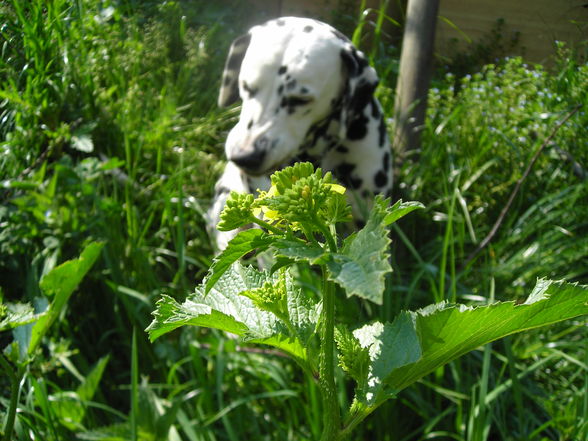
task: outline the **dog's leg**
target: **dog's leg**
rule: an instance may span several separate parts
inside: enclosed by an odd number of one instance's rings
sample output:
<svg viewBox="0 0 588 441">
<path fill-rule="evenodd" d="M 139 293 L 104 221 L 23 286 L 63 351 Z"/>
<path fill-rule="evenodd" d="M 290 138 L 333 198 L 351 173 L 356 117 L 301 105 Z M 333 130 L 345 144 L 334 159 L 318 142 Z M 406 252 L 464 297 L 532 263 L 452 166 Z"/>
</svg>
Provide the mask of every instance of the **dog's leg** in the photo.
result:
<svg viewBox="0 0 588 441">
<path fill-rule="evenodd" d="M 237 233 L 237 231 L 220 231 L 216 228 L 220 220 L 220 215 L 232 190 L 241 193 L 250 192 L 247 179 L 236 165 L 229 161 L 226 165 L 223 173 L 215 185 L 215 194 L 213 202 L 207 213 L 207 226 L 210 236 L 213 240 L 213 244 L 219 252 L 225 249 L 228 243 Z"/>
<path fill-rule="evenodd" d="M 229 241 L 237 234 L 239 230 L 227 231 L 218 231 L 217 226 L 220 220 L 220 215 L 231 192 L 234 191 L 241 193 L 253 193 L 259 190 L 268 190 L 270 182 L 268 177 L 264 176 L 256 177 L 250 177 L 243 173 L 233 162 L 229 161 L 226 165 L 223 173 L 215 185 L 215 194 L 213 202 L 206 215 L 207 225 L 210 237 L 213 238 L 213 243 L 216 247 L 216 251 L 221 251 L 225 249 Z"/>
</svg>

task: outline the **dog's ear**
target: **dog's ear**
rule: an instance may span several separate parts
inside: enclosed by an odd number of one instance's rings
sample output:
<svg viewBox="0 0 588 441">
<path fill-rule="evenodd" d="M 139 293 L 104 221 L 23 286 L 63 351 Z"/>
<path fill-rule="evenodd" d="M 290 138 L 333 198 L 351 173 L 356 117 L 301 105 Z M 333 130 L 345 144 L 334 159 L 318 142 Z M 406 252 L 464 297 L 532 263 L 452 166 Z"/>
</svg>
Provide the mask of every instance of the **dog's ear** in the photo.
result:
<svg viewBox="0 0 588 441">
<path fill-rule="evenodd" d="M 233 41 L 224 68 L 218 101 L 218 105 L 221 107 L 226 107 L 238 101 L 239 99 L 238 78 L 242 62 L 249 45 L 251 38 L 251 34 L 247 33 Z"/>
<path fill-rule="evenodd" d="M 346 79 L 344 85 L 341 100 L 341 128 L 340 137 L 343 139 L 358 140 L 364 138 L 367 132 L 367 125 L 368 121 L 364 111 L 366 107 L 370 104 L 374 105 L 374 93 L 378 85 L 379 81 L 376 71 L 369 64 L 364 54 L 355 48 L 352 44 L 347 42 L 343 46 L 340 53 L 342 62 L 343 75 Z"/>
</svg>

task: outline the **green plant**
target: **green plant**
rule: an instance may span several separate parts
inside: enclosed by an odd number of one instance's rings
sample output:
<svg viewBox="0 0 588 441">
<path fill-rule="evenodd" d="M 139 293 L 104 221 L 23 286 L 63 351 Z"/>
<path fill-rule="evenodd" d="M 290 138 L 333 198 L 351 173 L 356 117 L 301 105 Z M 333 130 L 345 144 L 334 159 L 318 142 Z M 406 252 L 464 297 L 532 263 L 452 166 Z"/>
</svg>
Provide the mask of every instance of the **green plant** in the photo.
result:
<svg viewBox="0 0 588 441">
<path fill-rule="evenodd" d="M 40 288 L 44 296 L 38 302 L 38 312 L 30 304 L 16 303 L 0 303 L 0 331 L 12 330 L 14 339 L 12 343 L 5 348 L 4 354 L 0 354 L 0 366 L 10 378 L 11 396 L 3 432 L 3 440 L 11 440 L 18 402 L 20 383 L 26 372 L 27 366 L 34 360 L 42 341 L 63 310 L 72 294 L 87 273 L 94 264 L 104 244 L 95 242 L 88 245 L 83 251 L 78 259 L 68 261 L 54 268 L 41 279 Z M 81 420 L 85 409 L 81 407 L 68 407 L 65 401 L 57 404 L 57 413 L 68 415 L 70 423 Z M 84 384 L 78 390 L 78 395 L 85 398 L 91 397 L 94 393 L 106 361 L 102 361 L 97 373 L 88 377 L 97 377 L 95 381 Z"/>
<path fill-rule="evenodd" d="M 402 311 L 392 322 L 360 324 L 354 331 L 337 316 L 336 300 L 344 293 L 382 305 L 386 274 L 390 272 L 388 226 L 422 205 L 416 202 L 389 204 L 387 200 L 377 197 L 364 228 L 342 240 L 338 238 L 336 225 L 349 219 L 350 210 L 344 195 L 344 188 L 333 182 L 330 174 L 314 169 L 310 163 L 301 163 L 272 174 L 272 188 L 255 198 L 251 195 L 232 193 L 222 214 L 219 229 L 229 230 L 255 223 L 264 229 L 251 229 L 240 232 L 214 262 L 205 281 L 181 304 L 166 295 L 159 301 L 148 331 L 152 341 L 185 324 L 219 329 L 243 337 L 247 342 L 270 345 L 290 355 L 309 377 L 316 379 L 322 398 L 322 441 L 345 439 L 368 415 L 399 392 L 445 364 L 482 345 L 511 334 L 549 324 L 588 313 L 588 287 L 565 283 L 540 280 L 525 303 L 504 302 L 476 308 L 442 302 L 417 311 Z M 347 379 L 356 382 L 351 406 L 342 414 L 336 382 L 336 358 Z M 275 262 L 271 270 L 261 271 L 236 261 L 254 250 L 263 251 L 270 250 Z M 309 286 L 301 282 L 300 274 L 309 268 L 317 268 L 317 282 Z"/>
</svg>

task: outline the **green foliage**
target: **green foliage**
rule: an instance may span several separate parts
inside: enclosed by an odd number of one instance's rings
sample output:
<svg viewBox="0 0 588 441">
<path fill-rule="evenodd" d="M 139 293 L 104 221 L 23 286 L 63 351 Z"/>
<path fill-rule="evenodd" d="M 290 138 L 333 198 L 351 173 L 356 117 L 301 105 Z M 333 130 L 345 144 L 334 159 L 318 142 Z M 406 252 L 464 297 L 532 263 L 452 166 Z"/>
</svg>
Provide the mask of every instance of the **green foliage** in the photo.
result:
<svg viewBox="0 0 588 441">
<path fill-rule="evenodd" d="M 324 232 L 308 232 L 317 241 L 310 245 L 300 240 L 305 233 L 292 226 L 291 236 L 278 239 L 257 228 L 242 233 L 230 259 L 214 260 L 202 216 L 212 196 L 214 183 L 223 166 L 222 143 L 239 110 L 218 111 L 215 104 L 222 67 L 230 41 L 260 19 L 247 2 L 198 2 L 182 0 L 162 2 L 8 0 L 0 3 L 0 265 L 1 421 L 14 418 L 13 433 L 0 435 L 11 440 L 133 439 L 206 440 L 317 440 L 321 437 L 323 406 L 315 371 L 308 374 L 276 344 L 293 351 L 319 353 L 317 322 L 322 305 L 316 267 L 341 266 L 351 260 L 342 254 L 343 239 L 336 238 L 337 253 L 323 248 Z M 392 254 L 381 305 L 355 295 L 348 298 L 340 290 L 334 298 L 338 318 L 333 367 L 338 361 L 350 382 L 336 369 L 341 410 L 354 409 L 363 419 L 368 377 L 391 361 L 378 354 L 380 335 L 388 335 L 399 312 L 442 300 L 457 301 L 475 306 L 527 296 L 538 277 L 588 282 L 587 263 L 586 108 L 580 109 L 558 132 L 533 169 L 492 244 L 464 269 L 459 265 L 489 229 L 533 152 L 564 114 L 586 101 L 585 44 L 568 49 L 559 44 L 559 55 L 548 67 L 528 66 L 518 59 L 498 60 L 462 79 L 461 74 L 435 79 L 419 162 L 405 161 L 396 173 L 397 190 L 406 199 L 422 199 L 427 207 L 393 224 L 395 214 L 387 214 L 384 223 L 391 224 Z M 381 405 L 356 428 L 351 439 L 406 440 L 433 438 L 484 440 L 586 439 L 586 321 L 577 319 L 507 338 L 460 357 L 397 393 L 387 381 L 370 390 L 397 396 Z M 254 249 L 270 249 L 279 253 L 272 275 L 252 289 L 258 294 L 284 272 L 289 307 L 270 312 L 283 332 L 297 340 L 254 346 L 201 327 L 177 328 L 151 344 L 142 332 L 162 292 L 182 306 L 214 262 L 214 274 L 224 278 L 233 264 Z M 385 1 L 378 10 L 365 9 L 356 21 L 357 4 L 349 7 L 336 26 L 358 42 L 382 80 L 377 92 L 386 114 L 391 116 L 398 49 L 385 41 Z M 39 282 L 65 261 L 77 261 L 81 252 L 92 242 L 104 243 L 99 258 L 49 327 L 27 363 L 19 366 L 14 337 L 26 347 L 33 327 L 54 300 L 44 294 Z M 325 223 L 346 218 L 346 203 L 329 208 Z M 253 207 L 262 220 L 273 227 L 272 210 Z M 365 326 L 371 333 L 362 348 L 354 334 Z M 213 287 L 201 304 L 217 296 Z M 364 400 L 353 405 L 353 391 Z"/>
<path fill-rule="evenodd" d="M 264 225 L 252 216 L 253 206 L 270 207 L 277 222 L 271 226 L 271 232 L 237 236 L 217 259 L 207 282 L 181 305 L 169 297 L 163 297 L 154 313 L 154 320 L 147 330 L 153 340 L 183 325 L 201 326 L 223 330 L 240 336 L 249 343 L 260 343 L 275 347 L 292 356 L 309 376 L 317 375 L 325 409 L 323 440 L 340 440 L 377 407 L 423 377 L 469 351 L 508 335 L 588 314 L 588 287 L 541 280 L 525 303 L 504 302 L 476 308 L 442 303 L 414 312 L 402 312 L 390 323 L 376 322 L 362 326 L 353 332 L 337 320 L 333 302 L 333 283 L 337 283 L 348 296 L 356 295 L 381 304 L 384 287 L 384 275 L 390 271 L 386 224 L 417 208 L 418 204 L 397 204 L 388 208 L 387 201 L 377 198 L 365 227 L 345 240 L 340 250 L 334 238 L 327 236 L 336 226 L 321 224 L 322 219 L 306 209 L 320 202 L 328 206 L 328 198 L 340 195 L 325 187 L 331 181 L 304 164 L 287 168 L 272 177 L 273 188 L 268 192 L 301 199 L 300 204 L 269 203 L 265 193 L 253 200 L 243 198 L 239 210 L 250 210 L 247 218 Z M 244 247 L 252 250 L 260 235 L 269 238 L 262 248 L 270 247 L 276 257 L 291 259 L 280 264 L 277 273 L 261 272 L 234 262 L 248 237 L 251 245 Z M 325 366 L 332 366 L 334 340 L 340 350 L 339 363 L 345 373 L 356 382 L 353 403 L 341 426 L 336 397 L 333 393 L 334 381 L 333 372 Z M 298 287 L 295 274 L 300 262 L 321 267 L 322 285 L 318 303 L 314 303 L 313 297 Z M 238 210 L 231 204 L 225 213 L 226 217 Z M 322 241 L 313 235 L 314 231 L 326 232 Z M 302 323 L 292 319 L 294 314 L 305 319 Z M 311 190 L 288 193 L 289 188 Z M 292 230 L 302 231 L 303 235 L 293 235 Z M 311 176 L 315 181 L 312 186 L 307 182 Z M 231 200 L 238 202 L 240 198 L 234 195 Z"/>
</svg>

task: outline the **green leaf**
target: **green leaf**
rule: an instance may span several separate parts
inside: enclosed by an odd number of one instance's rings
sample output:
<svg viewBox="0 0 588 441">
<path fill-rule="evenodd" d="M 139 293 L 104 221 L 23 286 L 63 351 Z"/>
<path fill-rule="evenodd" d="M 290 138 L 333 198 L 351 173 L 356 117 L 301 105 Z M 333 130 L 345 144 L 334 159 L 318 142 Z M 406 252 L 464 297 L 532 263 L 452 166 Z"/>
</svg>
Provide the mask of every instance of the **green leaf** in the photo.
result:
<svg viewBox="0 0 588 441">
<path fill-rule="evenodd" d="M 422 357 L 415 363 L 395 369 L 388 374 L 387 381 L 388 385 L 397 391 L 405 388 L 437 368 L 478 347 L 508 335 L 588 314 L 588 286 L 541 279 L 525 303 L 502 302 L 480 307 L 453 306 L 446 304 L 435 305 L 416 312 L 416 327 L 422 350 Z"/>
<path fill-rule="evenodd" d="M 227 248 L 215 258 L 205 281 L 205 293 L 209 292 L 215 284 L 232 265 L 245 255 L 255 250 L 262 251 L 268 248 L 276 239 L 276 237 L 265 233 L 262 230 L 255 228 L 239 232 L 228 244 Z"/>
<path fill-rule="evenodd" d="M 346 292 L 348 297 L 355 295 L 369 300 L 377 304 L 382 304 L 385 285 L 385 275 L 393 270 L 389 262 L 389 251 L 390 241 L 387 230 L 383 224 L 383 219 L 387 214 L 386 201 L 378 198 L 375 203 L 365 227 L 345 241 L 341 254 L 333 254 L 327 264 L 329 271 L 329 278 L 339 284 Z"/>
<path fill-rule="evenodd" d="M 400 198 L 393 206 L 388 209 L 388 213 L 385 217 L 383 221 L 384 225 L 388 226 L 413 211 L 417 209 L 421 209 L 425 208 L 423 204 L 419 202 L 415 201 L 403 202 Z"/>
<path fill-rule="evenodd" d="M 104 244 L 96 242 L 90 244 L 84 249 L 79 258 L 68 261 L 56 267 L 43 277 L 40 283 L 40 287 L 46 296 L 53 299 L 45 312 L 34 325 L 32 329 L 31 337 L 28 348 L 28 353 L 31 354 L 40 343 L 42 338 L 57 318 L 73 292 L 90 269 L 94 264 Z"/>
<path fill-rule="evenodd" d="M 276 250 L 276 257 L 286 257 L 294 261 L 299 262 L 305 261 L 312 265 L 324 263 L 327 256 L 323 248 L 318 245 L 290 239 L 279 239 L 272 245 Z"/>
<path fill-rule="evenodd" d="M 106 356 L 99 359 L 99 360 L 77 389 L 76 392 L 80 399 L 85 401 L 92 400 L 97 390 L 107 364 L 108 364 L 110 357 L 109 355 Z"/>
<path fill-rule="evenodd" d="M 369 359 L 369 365 L 365 382 L 358 384 L 358 398 L 369 405 L 376 401 L 394 395 L 395 391 L 387 389 L 385 381 L 391 372 L 403 366 L 414 363 L 420 359 L 422 354 L 415 324 L 415 314 L 410 312 L 401 312 L 393 322 L 384 324 L 377 322 L 362 327 L 353 332 L 354 337 L 358 340 L 361 347 L 368 349 Z"/>
<path fill-rule="evenodd" d="M 96 365 L 80 385 L 75 392 L 67 391 L 61 391 L 51 396 L 51 405 L 55 414 L 63 425 L 71 430 L 76 430 L 80 429 L 87 410 L 87 402 L 93 399 L 98 386 L 109 358 L 109 355 L 100 359 Z"/>
<path fill-rule="evenodd" d="M 277 277 L 237 263 L 228 269 L 206 295 L 202 287 L 198 287 L 195 292 L 184 303 L 180 304 L 170 297 L 165 296 L 158 302 L 153 321 L 147 329 L 151 341 L 181 326 L 190 325 L 213 328 L 232 333 L 242 337 L 249 342 L 266 344 L 287 352 L 303 364 L 308 358 L 303 338 L 308 336 L 311 325 L 313 330 L 318 318 L 318 308 L 293 288 L 293 281 L 287 276 L 288 313 L 291 325 L 295 328 L 293 336 L 288 327 L 273 314 L 256 308 L 252 300 L 240 293 L 260 288 L 267 282 L 277 281 Z"/>
<path fill-rule="evenodd" d="M 27 303 L 7 303 L 5 304 L 0 304 L 0 331 L 3 331 L 15 328 L 32 322 L 37 319 L 37 315 L 35 314 L 33 306 Z"/>
</svg>

